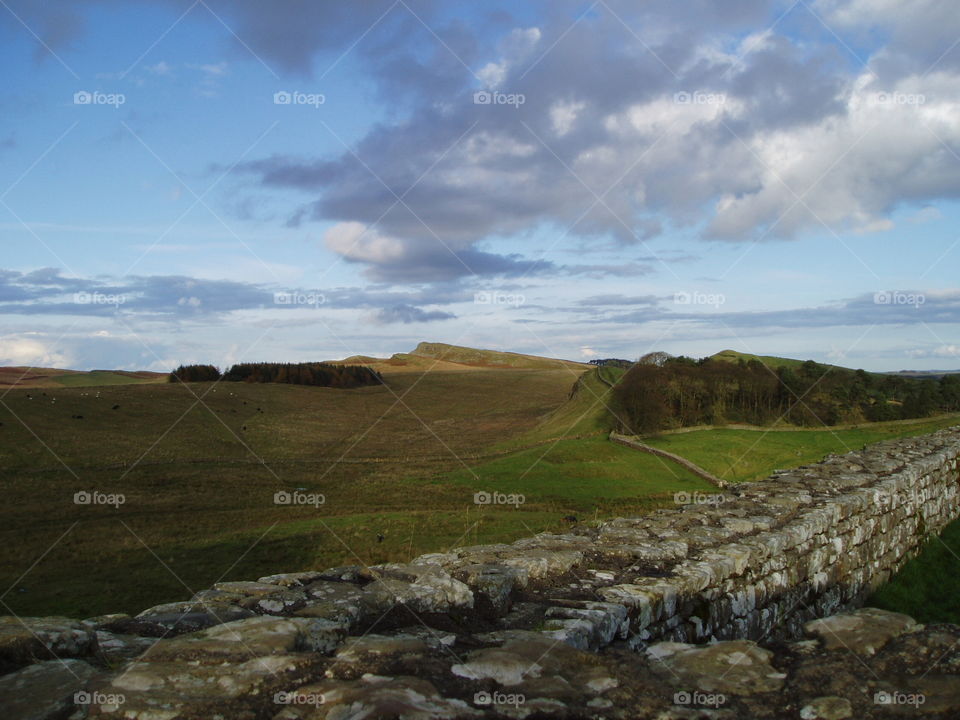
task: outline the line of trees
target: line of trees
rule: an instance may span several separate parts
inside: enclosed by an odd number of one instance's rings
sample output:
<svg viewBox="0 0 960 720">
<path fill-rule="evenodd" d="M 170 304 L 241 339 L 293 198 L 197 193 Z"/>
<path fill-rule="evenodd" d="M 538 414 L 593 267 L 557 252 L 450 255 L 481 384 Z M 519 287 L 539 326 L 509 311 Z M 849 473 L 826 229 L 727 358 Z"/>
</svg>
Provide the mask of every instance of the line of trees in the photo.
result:
<svg viewBox="0 0 960 720">
<path fill-rule="evenodd" d="M 223 380 L 230 382 L 268 383 L 282 383 L 341 388 L 349 388 L 380 384 L 382 379 L 379 373 L 367 366 L 343 365 L 318 362 L 298 363 L 261 363 L 236 363 L 225 372 L 221 373 L 219 369 L 210 365 L 182 365 L 172 372 L 169 378 L 170 382 L 190 382 Z"/>
<path fill-rule="evenodd" d="M 708 358 L 668 357 L 658 363 L 641 361 L 626 373 L 614 389 L 614 400 L 622 431 L 645 434 L 678 427 L 736 422 L 764 425 L 779 421 L 801 426 L 812 426 L 925 417 L 937 412 L 960 411 L 960 375 L 947 375 L 938 380 L 882 375 L 822 365 L 810 360 L 797 366 L 772 369 L 755 359 L 732 362 Z"/>
<path fill-rule="evenodd" d="M 181 365 L 172 372 L 169 377 L 169 382 L 192 382 L 215 381 L 221 379 L 221 373 L 219 369 L 212 365 L 196 364 L 194 365 Z"/>
</svg>

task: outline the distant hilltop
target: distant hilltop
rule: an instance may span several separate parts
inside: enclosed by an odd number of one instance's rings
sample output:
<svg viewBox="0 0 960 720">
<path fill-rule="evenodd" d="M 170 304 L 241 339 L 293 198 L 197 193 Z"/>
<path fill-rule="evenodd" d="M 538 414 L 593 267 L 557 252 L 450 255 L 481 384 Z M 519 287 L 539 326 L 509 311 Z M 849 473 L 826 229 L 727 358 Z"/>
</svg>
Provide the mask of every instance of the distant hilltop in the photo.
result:
<svg viewBox="0 0 960 720">
<path fill-rule="evenodd" d="M 502 351 L 478 349 L 442 343 L 420 342 L 411 353 L 397 353 L 388 358 L 380 358 L 358 355 L 335 361 L 344 364 L 360 364 L 367 365 L 380 372 L 396 372 L 510 368 L 517 369 L 570 369 L 580 371 L 592 367 L 587 363 Z"/>
<path fill-rule="evenodd" d="M 0 387 L 39 387 L 44 388 L 77 387 L 165 382 L 168 373 L 144 371 L 102 370 L 80 371 L 56 368 L 41 368 L 21 366 L 0 367 Z"/>
</svg>

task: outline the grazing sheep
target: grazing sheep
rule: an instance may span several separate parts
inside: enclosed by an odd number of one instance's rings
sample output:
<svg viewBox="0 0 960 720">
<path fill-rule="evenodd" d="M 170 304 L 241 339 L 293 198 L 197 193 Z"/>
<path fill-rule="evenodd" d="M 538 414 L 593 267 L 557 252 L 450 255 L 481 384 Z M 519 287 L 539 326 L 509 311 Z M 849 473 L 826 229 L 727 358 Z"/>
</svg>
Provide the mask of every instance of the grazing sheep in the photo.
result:
<svg viewBox="0 0 960 720">
<path fill-rule="evenodd" d="M 113 411 L 114 410 L 116 410 L 120 408 L 120 405 L 118 404 L 116 404 L 112 406 Z"/>
</svg>

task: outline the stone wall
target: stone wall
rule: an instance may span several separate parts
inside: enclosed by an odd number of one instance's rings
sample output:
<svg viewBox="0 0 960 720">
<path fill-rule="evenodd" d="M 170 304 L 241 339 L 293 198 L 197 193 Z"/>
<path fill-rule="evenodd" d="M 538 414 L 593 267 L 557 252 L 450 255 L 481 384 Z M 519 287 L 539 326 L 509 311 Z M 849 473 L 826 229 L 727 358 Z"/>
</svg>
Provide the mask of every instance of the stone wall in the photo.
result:
<svg viewBox="0 0 960 720">
<path fill-rule="evenodd" d="M 921 628 L 906 617 L 871 611 L 816 620 L 855 607 L 960 511 L 960 427 L 926 436 L 884 443 L 773 476 L 765 481 L 731 486 L 672 509 L 497 545 L 472 546 L 422 556 L 408 563 L 270 575 L 251 582 L 222 582 L 188 600 L 149 608 L 135 617 L 116 615 L 85 619 L 0 617 L 0 702 L 10 718 L 110 717 L 143 720 L 188 720 L 213 717 L 280 720 L 369 717 L 621 717 L 625 718 L 888 717 L 870 693 L 930 696 L 945 718 L 960 710 L 960 627 Z"/>
<path fill-rule="evenodd" d="M 960 437 L 955 430 L 921 438 L 888 442 L 857 453 L 831 457 L 819 464 L 778 473 L 766 481 L 727 488 L 713 503 L 685 507 L 681 512 L 665 511 L 646 518 L 612 521 L 601 528 L 599 536 L 622 529 L 621 538 L 636 537 L 642 544 L 660 538 L 678 543 L 679 561 L 666 563 L 672 577 L 612 585 L 597 590 L 604 599 L 629 608 L 632 628 L 640 639 L 702 640 L 798 636 L 805 621 L 860 604 L 869 593 L 887 581 L 917 549 L 929 533 L 937 533 L 960 514 Z"/>
</svg>

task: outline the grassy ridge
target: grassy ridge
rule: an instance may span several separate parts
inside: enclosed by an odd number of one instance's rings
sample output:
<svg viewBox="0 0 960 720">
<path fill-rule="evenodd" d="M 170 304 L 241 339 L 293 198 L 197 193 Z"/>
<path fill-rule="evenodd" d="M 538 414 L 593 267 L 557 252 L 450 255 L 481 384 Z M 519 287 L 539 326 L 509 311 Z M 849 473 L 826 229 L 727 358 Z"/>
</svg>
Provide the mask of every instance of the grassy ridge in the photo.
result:
<svg viewBox="0 0 960 720">
<path fill-rule="evenodd" d="M 746 362 L 752 360 L 757 360 L 767 367 L 775 370 L 782 367 L 797 369 L 803 365 L 804 361 L 795 359 L 775 356 L 764 356 L 748 353 L 744 353 L 728 349 L 718 352 L 710 357 L 736 363 L 742 360 Z M 823 367 L 830 367 L 828 364 Z"/>
<path fill-rule="evenodd" d="M 581 372 L 591 366 L 567 360 L 555 359 L 511 352 L 478 349 L 441 343 L 420 342 L 413 352 L 406 355 L 397 355 L 393 357 L 407 357 L 412 356 L 435 359 L 475 366 L 491 366 L 536 369 L 554 369 L 566 367 L 576 372 Z"/>
<path fill-rule="evenodd" d="M 0 389 L 5 389 L 9 387 L 26 388 L 57 389 L 61 387 L 96 387 L 110 385 L 139 384 L 163 382 L 167 378 L 166 373 L 95 370 L 86 372 L 51 368 L 19 367 L 0 367 Z"/>
<path fill-rule="evenodd" d="M 573 386 L 566 402 L 552 412 L 537 426 L 521 435 L 499 445 L 503 449 L 516 448 L 563 438 L 606 435 L 612 428 L 611 417 L 611 387 L 600 378 L 599 371 L 616 370 L 611 368 L 594 368 L 580 375 L 569 374 Z M 605 373 L 605 377 L 612 379 L 620 377 L 614 373 Z"/>
</svg>

